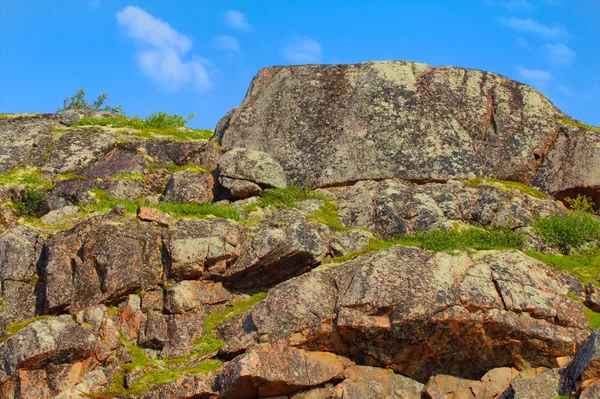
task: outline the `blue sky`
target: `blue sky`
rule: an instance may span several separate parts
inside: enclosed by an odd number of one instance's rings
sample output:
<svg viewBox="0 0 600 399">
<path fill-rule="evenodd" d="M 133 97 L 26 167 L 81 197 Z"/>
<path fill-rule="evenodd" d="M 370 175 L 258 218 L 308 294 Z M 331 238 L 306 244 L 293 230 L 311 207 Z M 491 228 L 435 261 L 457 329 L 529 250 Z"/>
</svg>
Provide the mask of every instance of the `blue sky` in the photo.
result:
<svg viewBox="0 0 600 399">
<path fill-rule="evenodd" d="M 585 122 L 600 126 L 600 0 L 383 0 L 373 1 L 331 0 L 245 1 L 141 0 L 134 2 L 119 0 L 0 0 L 0 112 L 54 112 L 76 88 L 85 88 L 91 100 L 101 92 L 107 92 L 115 105 L 122 103 L 128 115 L 145 114 L 159 110 L 180 114 L 197 113 L 190 126 L 212 129 L 226 111 L 241 102 L 251 79 L 259 69 L 266 66 L 305 63 L 355 63 L 372 60 L 410 60 L 436 65 L 451 65 L 492 71 L 532 85 L 542 91 L 565 112 Z"/>
</svg>

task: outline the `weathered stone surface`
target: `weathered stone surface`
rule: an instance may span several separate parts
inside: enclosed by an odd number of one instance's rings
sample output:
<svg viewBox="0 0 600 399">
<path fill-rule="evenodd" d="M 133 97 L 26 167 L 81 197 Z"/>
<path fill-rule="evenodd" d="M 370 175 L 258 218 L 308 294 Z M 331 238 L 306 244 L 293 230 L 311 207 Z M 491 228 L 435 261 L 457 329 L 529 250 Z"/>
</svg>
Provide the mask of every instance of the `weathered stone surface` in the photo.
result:
<svg viewBox="0 0 600 399">
<path fill-rule="evenodd" d="M 219 180 L 222 186 L 229 190 L 230 194 L 235 198 L 243 199 L 254 196 L 259 195 L 262 191 L 261 187 L 257 184 L 253 182 L 247 180 L 239 179 L 234 179 L 223 176 L 221 176 Z"/>
<path fill-rule="evenodd" d="M 140 142 L 140 147 L 159 164 L 167 164 L 172 163 L 180 166 L 190 164 L 195 164 L 203 166 L 211 170 L 216 168 L 218 159 L 221 153 L 219 148 L 212 143 L 204 142 L 187 142 L 160 140 Z"/>
<path fill-rule="evenodd" d="M 198 307 L 226 302 L 230 296 L 229 292 L 223 288 L 221 283 L 215 283 L 208 281 L 198 281 L 186 280 L 178 283 L 172 287 L 167 288 L 165 295 L 165 311 L 170 314 L 181 314 Z"/>
<path fill-rule="evenodd" d="M 339 399 L 348 398 L 361 398 L 384 399 L 391 398 L 420 399 L 423 388 L 423 384 L 406 377 L 394 373 L 384 369 L 364 366 L 356 366 L 345 369 L 342 374 L 344 381 L 337 385 L 333 390 L 330 397 Z"/>
<path fill-rule="evenodd" d="M 236 148 L 230 150 L 221 156 L 218 163 L 220 175 L 228 178 L 246 180 L 257 184 L 261 186 L 282 188 L 287 185 L 285 172 L 279 163 L 273 160 L 267 153 L 243 148 Z"/>
<path fill-rule="evenodd" d="M 238 357 L 224 367 L 221 374 L 221 398 L 250 399 L 261 397 L 268 397 L 288 394 L 311 386 L 315 386 L 328 381 L 340 374 L 350 362 L 333 354 L 324 352 L 310 352 L 288 347 L 264 345 L 256 348 L 252 351 Z"/>
<path fill-rule="evenodd" d="M 354 253 L 368 247 L 371 239 L 374 238 L 373 234 L 365 230 L 359 229 L 354 229 L 339 233 L 332 238 L 331 247 L 330 249 L 333 256 L 342 256 L 347 254 Z"/>
<path fill-rule="evenodd" d="M 200 375 L 183 375 L 175 380 L 153 388 L 139 396 L 142 399 L 160 399 L 167 398 L 190 399 L 214 399 L 218 398 L 218 393 L 215 389 L 215 383 L 216 377 L 214 373 Z"/>
<path fill-rule="evenodd" d="M 137 216 L 140 220 L 156 222 L 160 225 L 164 227 L 169 227 L 175 223 L 175 219 L 169 215 L 157 209 L 140 206 L 137 211 Z"/>
<path fill-rule="evenodd" d="M 564 390 L 568 392 L 575 391 L 581 385 L 589 385 L 593 382 L 600 380 L 600 330 L 597 329 L 580 345 L 572 361 L 566 370 L 564 377 Z"/>
<path fill-rule="evenodd" d="M 239 251 L 239 256 L 235 262 L 222 271 L 216 272 L 209 277 L 223 280 L 228 285 L 236 287 L 249 289 L 274 285 L 290 277 L 307 271 L 318 264 L 327 256 L 330 232 L 328 228 L 321 224 L 309 222 L 303 214 L 296 210 L 285 210 L 276 214 L 248 233 L 246 239 L 242 241 Z"/>
<path fill-rule="evenodd" d="M 473 391 L 481 389 L 481 382 L 440 374 L 441 375 L 432 376 L 425 386 L 423 392 L 426 398 L 430 399 L 445 398 L 454 398 L 467 399 L 471 398 L 475 399 L 476 397 Z"/>
<path fill-rule="evenodd" d="M 50 364 L 56 364 L 71 363 L 91 357 L 95 357 L 99 360 L 104 360 L 106 354 L 101 340 L 86 328 L 79 325 L 72 320 L 70 316 L 60 316 L 33 322 L 8 339 L 0 348 L 0 385 L 20 369 L 41 369 Z"/>
<path fill-rule="evenodd" d="M 364 180 L 394 178 L 423 181 L 457 179 L 485 176 L 528 183 L 535 177 L 539 164 L 545 160 L 561 126 L 554 118 L 565 116 L 544 96 L 530 87 L 493 73 L 452 67 L 432 67 L 424 64 L 401 61 L 389 61 L 347 65 L 310 65 L 264 68 L 255 77 L 243 102 L 234 112 L 222 136 L 224 150 L 240 147 L 266 152 L 281 164 L 292 181 L 320 187 Z M 577 175 L 579 169 L 569 168 Z"/>
<path fill-rule="evenodd" d="M 103 159 L 91 166 L 79 172 L 80 175 L 89 178 L 100 178 L 104 179 L 112 177 L 119 174 L 130 173 L 143 173 L 146 162 L 140 155 L 127 151 L 121 149 L 115 148 L 106 155 Z"/>
<path fill-rule="evenodd" d="M 585 288 L 585 299 L 584 304 L 591 309 L 596 312 L 600 312 L 600 289 L 591 283 L 588 283 Z"/>
<path fill-rule="evenodd" d="M 458 223 L 476 226 L 508 227 L 515 228 L 524 227 L 531 224 L 535 217 L 542 216 L 557 212 L 562 209 L 557 202 L 550 199 L 537 199 L 517 190 L 498 184 L 483 184 L 471 187 L 459 182 L 416 184 L 393 180 L 385 180 L 380 182 L 370 181 L 361 181 L 351 186 L 325 190 L 331 194 L 338 205 L 340 220 L 347 226 L 368 228 L 385 237 L 438 228 L 447 229 Z"/>
<path fill-rule="evenodd" d="M 592 385 L 588 388 L 584 389 L 581 393 L 579 399 L 595 399 L 600 397 L 600 380 Z"/>
<path fill-rule="evenodd" d="M 448 255 L 397 246 L 338 265 L 326 266 L 285 282 L 272 289 L 266 299 L 255 306 L 248 316 L 253 332 L 246 328 L 247 333 L 272 342 L 279 341 L 309 349 L 325 350 L 348 355 L 357 362 L 387 367 L 422 382 L 431 376 L 433 372 L 478 379 L 488 370 L 496 367 L 513 366 L 527 360 L 532 366 L 551 366 L 552 358 L 573 354 L 577 344 L 587 336 L 586 320 L 582 313 L 582 305 L 567 297 L 568 287 L 554 280 L 552 272 L 537 261 L 517 251 Z"/>
<path fill-rule="evenodd" d="M 40 258 L 43 241 L 37 232 L 25 226 L 17 226 L 0 234 L 0 296 L 2 304 L 0 308 L 0 331 L 3 331 L 6 325 L 32 318 L 36 314 L 37 300 L 36 290 L 37 280 L 37 264 Z"/>
<path fill-rule="evenodd" d="M 208 218 L 204 220 L 184 219 L 180 220 L 169 233 L 168 249 L 170 258 L 170 275 L 177 279 L 193 279 L 212 271 L 223 271 L 236 260 L 240 252 L 240 235 L 243 229 L 235 222 L 230 220 L 217 218 Z"/>
<path fill-rule="evenodd" d="M 563 382 L 563 377 L 564 369 L 553 369 L 546 372 L 530 377 L 522 375 L 517 376 L 512 382 L 512 387 L 514 391 L 514 399 L 525 399 L 556 398 L 562 394 L 561 389 Z"/>
<path fill-rule="evenodd" d="M 79 207 L 75 206 L 66 206 L 61 208 L 53 210 L 46 214 L 40 218 L 41 222 L 47 224 L 52 225 L 56 225 L 68 222 L 68 218 L 69 219 L 75 218 L 80 215 L 82 211 Z"/>
<path fill-rule="evenodd" d="M 45 280 L 46 284 L 46 305 L 51 312 L 58 312 L 66 309 L 75 310 L 96 304 L 118 300 L 140 289 L 150 289 L 163 280 L 163 272 L 161 246 L 162 242 L 160 231 L 149 224 L 132 221 L 112 213 L 104 216 L 91 218 L 60 234 L 48 241 L 46 249 L 47 261 Z"/>
<path fill-rule="evenodd" d="M 208 173 L 197 173 L 186 170 L 174 173 L 170 178 L 167 184 L 164 201 L 170 202 L 181 203 L 194 202 L 198 203 L 211 202 L 214 197 L 213 191 L 214 181 L 212 175 Z"/>
</svg>

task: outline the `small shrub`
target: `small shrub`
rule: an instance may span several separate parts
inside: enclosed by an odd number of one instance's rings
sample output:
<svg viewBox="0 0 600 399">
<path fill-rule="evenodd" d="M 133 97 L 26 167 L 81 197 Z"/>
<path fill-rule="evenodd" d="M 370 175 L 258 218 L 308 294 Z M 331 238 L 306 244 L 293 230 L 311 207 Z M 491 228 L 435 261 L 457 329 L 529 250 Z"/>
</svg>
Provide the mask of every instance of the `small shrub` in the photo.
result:
<svg viewBox="0 0 600 399">
<path fill-rule="evenodd" d="M 17 198 L 13 200 L 14 208 L 17 215 L 25 217 L 36 217 L 43 214 L 47 207 L 45 201 L 46 191 L 43 189 L 26 188 L 25 192 L 21 198 Z"/>
<path fill-rule="evenodd" d="M 538 218 L 534 226 L 536 232 L 549 244 L 558 246 L 565 253 L 569 253 L 571 250 L 579 247 L 587 241 L 596 240 L 600 240 L 600 222 L 590 211 L 593 206 L 589 200 L 584 197 L 579 196 L 575 199 L 566 200 L 574 210 L 570 212 L 560 213 L 544 217 Z"/>
<path fill-rule="evenodd" d="M 59 108 L 57 112 L 60 112 L 68 110 L 103 111 L 124 115 L 124 111 L 121 105 L 114 107 L 107 104 L 108 100 L 108 95 L 105 93 L 101 93 L 96 100 L 91 103 L 85 98 L 85 89 L 77 89 L 74 95 L 70 97 L 66 97 L 63 102 L 63 107 Z"/>
<path fill-rule="evenodd" d="M 188 117 L 184 119 L 183 116 L 176 114 L 169 114 L 161 111 L 152 113 L 146 117 L 145 121 L 145 126 L 148 128 L 171 128 L 184 127 L 188 122 L 192 120 L 196 113 L 191 113 Z"/>
</svg>

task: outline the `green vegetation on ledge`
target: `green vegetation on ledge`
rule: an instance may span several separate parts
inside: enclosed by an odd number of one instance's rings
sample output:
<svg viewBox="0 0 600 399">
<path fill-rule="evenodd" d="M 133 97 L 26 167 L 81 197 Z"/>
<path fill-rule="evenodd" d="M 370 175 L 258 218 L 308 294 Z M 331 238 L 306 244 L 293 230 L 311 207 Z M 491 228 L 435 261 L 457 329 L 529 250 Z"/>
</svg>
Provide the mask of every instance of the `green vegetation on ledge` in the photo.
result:
<svg viewBox="0 0 600 399">
<path fill-rule="evenodd" d="M 88 204 L 84 203 L 80 203 L 81 208 L 89 212 L 105 213 L 109 211 L 117 205 L 123 205 L 129 213 L 135 213 L 140 206 L 143 206 L 157 209 L 174 217 L 192 217 L 201 218 L 209 215 L 238 221 L 242 219 L 241 213 L 237 208 L 233 207 L 207 203 L 185 203 L 181 204 L 168 202 L 160 203 L 156 204 L 138 200 L 120 199 L 114 198 L 109 196 L 107 191 L 103 190 L 96 190 L 94 193 L 97 202 Z"/>
<path fill-rule="evenodd" d="M 5 327 L 5 334 L 0 339 L 0 345 L 7 340 L 7 339 L 16 334 L 21 330 L 33 322 L 51 317 L 52 316 L 45 315 L 41 316 L 37 316 L 30 319 L 24 321 L 11 324 Z"/>
<path fill-rule="evenodd" d="M 526 254 L 541 261 L 547 265 L 553 267 L 566 273 L 574 276 L 583 283 L 592 283 L 599 286 L 598 278 L 600 278 L 600 250 L 595 250 L 588 253 L 584 253 L 575 255 L 560 255 L 544 254 L 534 251 L 525 251 Z"/>
<path fill-rule="evenodd" d="M 74 95 L 70 97 L 66 97 L 63 102 L 63 107 L 58 109 L 57 112 L 60 112 L 70 110 L 97 111 L 104 111 L 119 114 L 123 114 L 125 113 L 122 106 L 113 107 L 107 104 L 108 100 L 108 96 L 107 93 L 101 93 L 93 103 L 91 103 L 85 98 L 85 89 L 77 89 Z"/>
<path fill-rule="evenodd" d="M 573 119 L 567 118 L 557 118 L 556 120 L 561 123 L 565 125 L 573 126 L 578 127 L 598 133 L 600 133 L 600 126 L 593 126 Z"/>
<path fill-rule="evenodd" d="M 527 185 L 521 183 L 510 181 L 506 181 L 489 178 L 477 178 L 465 181 L 462 181 L 466 186 L 473 187 L 481 185 L 492 185 L 501 189 L 508 192 L 512 190 L 519 191 L 525 194 L 538 199 L 547 199 L 548 195 L 542 192 L 537 189 Z"/>
</svg>

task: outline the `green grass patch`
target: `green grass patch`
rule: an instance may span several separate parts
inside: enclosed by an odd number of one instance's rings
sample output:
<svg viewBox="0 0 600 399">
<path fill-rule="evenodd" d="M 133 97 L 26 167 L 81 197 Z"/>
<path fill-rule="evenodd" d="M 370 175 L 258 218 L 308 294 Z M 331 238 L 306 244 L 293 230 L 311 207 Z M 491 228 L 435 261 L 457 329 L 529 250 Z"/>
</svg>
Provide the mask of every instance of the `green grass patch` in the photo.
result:
<svg viewBox="0 0 600 399">
<path fill-rule="evenodd" d="M 332 262 L 337 263 L 344 262 L 365 254 L 388 248 L 395 245 L 412 246 L 437 252 L 451 251 L 484 250 L 521 249 L 523 246 L 524 238 L 522 234 L 509 229 L 487 228 L 469 228 L 460 230 L 457 229 L 445 231 L 441 230 L 435 230 L 424 232 L 419 232 L 413 235 L 406 235 L 385 240 L 375 239 L 371 239 L 369 247 L 357 252 L 339 257 L 333 258 Z"/>
<path fill-rule="evenodd" d="M 600 133 L 600 126 L 593 126 L 573 119 L 567 118 L 557 118 L 556 120 L 561 123 L 565 125 L 573 126 L 578 127 L 598 133 Z"/>
<path fill-rule="evenodd" d="M 188 171 L 196 173 L 206 173 L 210 172 L 210 169 L 204 166 L 193 164 L 184 165 L 166 164 L 161 164 L 155 163 L 149 165 L 148 168 L 149 171 L 153 171 L 166 170 L 170 172 L 170 173 L 174 173 L 187 170 Z"/>
<path fill-rule="evenodd" d="M 295 185 L 291 185 L 285 188 L 271 188 L 263 191 L 256 204 L 250 205 L 244 208 L 247 212 L 260 208 L 271 208 L 277 210 L 297 208 L 299 202 L 307 200 L 320 200 L 325 204 L 319 209 L 306 217 L 310 220 L 324 224 L 331 228 L 338 230 L 348 230 L 338 219 L 337 205 L 332 200 L 321 193 L 308 188 L 302 188 Z"/>
<path fill-rule="evenodd" d="M 549 198 L 549 196 L 537 189 L 527 185 L 521 183 L 510 181 L 504 181 L 495 179 L 487 178 L 477 178 L 465 181 L 462 181 L 466 186 L 473 187 L 481 185 L 491 185 L 499 188 L 503 190 L 508 192 L 513 191 L 519 191 L 525 194 L 538 199 L 545 199 Z"/>
<path fill-rule="evenodd" d="M 0 345 L 7 340 L 7 339 L 16 334 L 21 330 L 30 324 L 36 321 L 53 317 L 49 315 L 43 315 L 41 316 L 37 316 L 30 319 L 24 321 L 11 324 L 5 327 L 5 333 L 0 339 Z"/>
<path fill-rule="evenodd" d="M 0 174 L 0 186 L 21 187 L 36 189 L 51 189 L 53 186 L 52 182 L 46 178 L 38 168 L 34 167 L 25 167 L 23 168 L 16 168 L 6 173 Z"/>
<path fill-rule="evenodd" d="M 182 126 L 174 126 L 168 123 L 164 124 L 153 120 L 143 120 L 139 118 L 132 118 L 116 115 L 113 117 L 95 118 L 91 117 L 84 117 L 70 126 L 75 127 L 85 127 L 102 126 L 134 129 L 134 131 L 126 130 L 120 133 L 134 135 L 150 139 L 157 138 L 163 138 L 172 139 L 180 141 L 199 140 L 209 140 L 215 131 L 206 129 L 194 129 Z"/>
<path fill-rule="evenodd" d="M 586 307 L 584 307 L 584 314 L 586 317 L 588 321 L 588 327 L 593 330 L 600 328 L 600 313 L 595 312 L 592 310 Z"/>
<path fill-rule="evenodd" d="M 108 196 L 108 193 L 104 190 L 96 190 L 93 194 L 98 202 L 87 204 L 81 203 L 79 207 L 89 212 L 105 213 L 109 211 L 117 205 L 122 205 L 130 213 L 135 213 L 140 206 L 144 206 L 157 209 L 177 218 L 187 217 L 194 218 L 202 218 L 211 215 L 218 217 L 239 221 L 244 218 L 238 208 L 208 203 L 187 203 L 181 204 L 168 202 L 155 204 L 139 200 L 119 199 Z"/>
<path fill-rule="evenodd" d="M 600 249 L 586 254 L 566 255 L 560 255 L 544 254 L 534 251 L 524 251 L 527 255 L 539 260 L 548 265 L 575 277 L 584 284 L 590 282 L 600 287 L 598 280 L 600 276 Z"/>
</svg>

